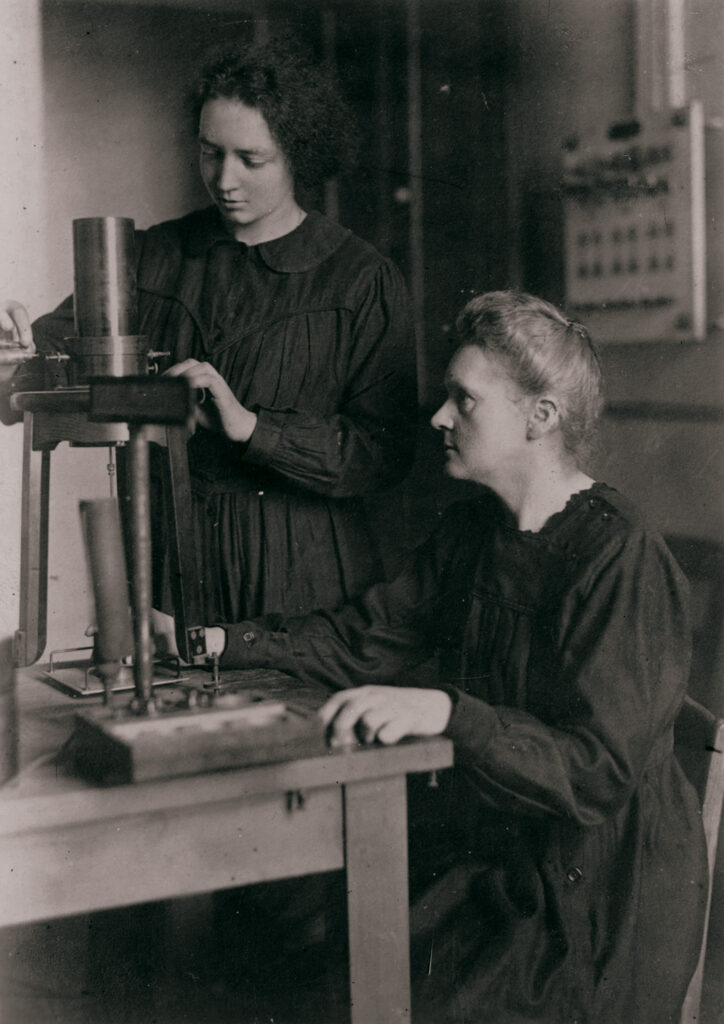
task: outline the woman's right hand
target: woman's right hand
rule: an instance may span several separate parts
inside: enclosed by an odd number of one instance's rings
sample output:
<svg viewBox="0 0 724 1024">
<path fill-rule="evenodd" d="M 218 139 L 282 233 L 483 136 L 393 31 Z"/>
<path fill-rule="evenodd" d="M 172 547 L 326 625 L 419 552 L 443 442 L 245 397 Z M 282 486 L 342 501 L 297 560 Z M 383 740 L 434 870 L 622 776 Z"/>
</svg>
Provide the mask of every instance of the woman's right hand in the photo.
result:
<svg viewBox="0 0 724 1024">
<path fill-rule="evenodd" d="M 205 408 L 202 404 L 197 405 L 195 413 L 197 422 L 207 429 L 223 431 L 229 439 L 245 443 L 249 441 L 256 425 L 257 416 L 240 403 L 223 377 L 211 364 L 190 358 L 165 370 L 166 376 L 183 376 L 188 380 L 192 388 L 207 392 L 212 400 L 210 409 Z"/>
<path fill-rule="evenodd" d="M 155 654 L 161 656 L 178 657 L 179 654 L 175 636 L 175 621 L 173 617 L 157 609 L 151 608 L 150 624 Z"/>
<path fill-rule="evenodd" d="M 29 315 L 24 305 L 14 300 L 0 301 L 0 382 L 7 380 L 14 374 L 17 365 L 25 360 L 36 352 Z"/>
<path fill-rule="evenodd" d="M 444 690 L 387 685 L 367 685 L 359 687 L 340 690 L 332 695 L 318 712 L 328 730 L 330 746 L 353 746 L 360 742 L 367 744 L 377 741 L 383 744 L 394 744 L 408 736 L 432 736 L 444 733 L 452 713 L 452 700 Z"/>
</svg>

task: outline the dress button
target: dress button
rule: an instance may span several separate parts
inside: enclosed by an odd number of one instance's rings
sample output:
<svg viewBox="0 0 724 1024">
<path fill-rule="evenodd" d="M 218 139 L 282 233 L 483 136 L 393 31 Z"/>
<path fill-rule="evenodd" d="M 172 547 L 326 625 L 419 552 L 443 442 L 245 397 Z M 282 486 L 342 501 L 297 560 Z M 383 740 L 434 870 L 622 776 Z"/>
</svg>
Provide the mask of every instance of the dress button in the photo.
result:
<svg viewBox="0 0 724 1024">
<path fill-rule="evenodd" d="M 569 882 L 574 883 L 578 882 L 583 876 L 582 870 L 578 866 L 570 869 L 566 872 L 566 876 Z"/>
<path fill-rule="evenodd" d="M 601 514 L 601 520 L 605 522 L 606 522 L 612 519 L 611 513 L 605 512 Z"/>
<path fill-rule="evenodd" d="M 595 508 L 598 504 L 598 499 L 594 497 L 593 497 L 589 499 L 588 503 L 590 508 Z"/>
<path fill-rule="evenodd" d="M 255 633 L 252 631 L 245 631 L 242 636 L 243 641 L 248 644 L 252 644 L 255 641 L 256 637 Z"/>
</svg>

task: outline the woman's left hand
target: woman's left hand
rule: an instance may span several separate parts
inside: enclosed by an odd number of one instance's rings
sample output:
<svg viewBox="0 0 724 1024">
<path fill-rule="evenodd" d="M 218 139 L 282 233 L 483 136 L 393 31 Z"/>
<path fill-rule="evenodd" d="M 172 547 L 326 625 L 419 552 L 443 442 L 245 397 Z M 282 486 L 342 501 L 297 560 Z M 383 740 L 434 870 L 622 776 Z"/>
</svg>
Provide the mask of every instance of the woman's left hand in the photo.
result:
<svg viewBox="0 0 724 1024">
<path fill-rule="evenodd" d="M 220 430 L 233 441 L 248 442 L 254 430 L 257 420 L 256 414 L 245 408 L 238 400 L 225 380 L 211 364 L 193 359 L 188 359 L 169 368 L 165 374 L 169 376 L 182 376 L 187 378 L 193 388 L 202 389 L 206 392 L 205 402 L 199 403 L 196 408 L 196 421 L 207 429 Z M 209 407 L 209 398 L 212 403 Z"/>
<path fill-rule="evenodd" d="M 407 736 L 429 736 L 441 734 L 448 724 L 452 708 L 452 701 L 444 691 L 434 689 L 370 685 L 336 692 L 318 712 L 328 728 L 331 746 L 344 746 L 377 741 L 384 744 L 393 744 Z"/>
</svg>

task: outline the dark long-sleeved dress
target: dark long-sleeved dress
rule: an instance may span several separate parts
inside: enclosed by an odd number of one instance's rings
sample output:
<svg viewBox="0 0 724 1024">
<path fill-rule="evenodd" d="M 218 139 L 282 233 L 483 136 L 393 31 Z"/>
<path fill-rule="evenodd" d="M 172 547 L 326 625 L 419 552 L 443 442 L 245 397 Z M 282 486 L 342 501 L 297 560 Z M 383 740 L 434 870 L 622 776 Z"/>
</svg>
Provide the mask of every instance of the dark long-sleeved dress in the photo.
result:
<svg viewBox="0 0 724 1024">
<path fill-rule="evenodd" d="M 686 689 L 690 645 L 686 584 L 667 548 L 626 499 L 603 484 L 577 495 L 536 534 L 512 528 L 495 496 L 453 507 L 394 583 L 376 586 L 342 610 L 285 621 L 273 617 L 229 627 L 222 664 L 273 667 L 334 687 L 393 682 L 402 670 L 440 649 L 442 685 L 454 700 L 447 735 L 454 741 L 456 764 L 435 789 L 411 793 L 410 832 L 414 977 L 418 1020 L 428 1024 L 542 1021 L 551 1024 L 659 1024 L 675 1020 L 695 963 L 702 925 L 707 866 L 697 799 L 672 753 L 674 721 Z"/>
<path fill-rule="evenodd" d="M 191 358 L 210 362 L 226 380 L 241 403 L 257 412 L 258 422 L 249 444 L 231 442 L 220 433 L 199 429 L 189 443 L 196 545 L 202 567 L 205 621 L 233 621 L 271 611 L 295 614 L 340 603 L 383 576 L 363 497 L 398 482 L 411 466 L 417 411 L 414 335 L 407 291 L 397 268 L 367 243 L 319 213 L 312 211 L 297 229 L 283 237 L 250 248 L 228 236 L 214 207 L 138 232 L 139 332 L 149 337 L 153 350 L 172 353 L 165 365 Z M 40 350 L 63 348 L 63 338 L 72 333 L 72 300 L 67 300 L 59 309 L 33 323 L 34 337 Z M 158 562 L 164 544 L 157 538 L 154 554 Z"/>
</svg>

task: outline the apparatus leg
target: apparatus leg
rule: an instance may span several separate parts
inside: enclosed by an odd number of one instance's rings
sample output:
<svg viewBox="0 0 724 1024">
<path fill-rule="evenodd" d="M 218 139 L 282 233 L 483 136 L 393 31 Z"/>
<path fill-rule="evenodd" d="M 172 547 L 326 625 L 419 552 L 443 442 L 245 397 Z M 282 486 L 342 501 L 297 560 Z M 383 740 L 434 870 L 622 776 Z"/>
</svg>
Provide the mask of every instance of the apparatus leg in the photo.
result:
<svg viewBox="0 0 724 1024">
<path fill-rule="evenodd" d="M 50 450 L 36 451 L 33 446 L 34 417 L 32 412 L 24 412 L 22 483 L 19 627 L 15 637 L 15 658 L 17 666 L 27 666 L 37 661 L 42 655 L 45 648 L 47 636 L 48 519 L 50 475 Z"/>
<path fill-rule="evenodd" d="M 130 432 L 129 450 L 132 524 L 131 533 L 131 601 L 133 614 L 134 647 L 135 653 L 134 666 L 135 694 L 140 710 L 148 711 L 152 710 L 152 652 L 150 626 L 151 604 L 151 548 L 150 525 L 149 448 L 144 426 L 131 426 Z"/>
</svg>

